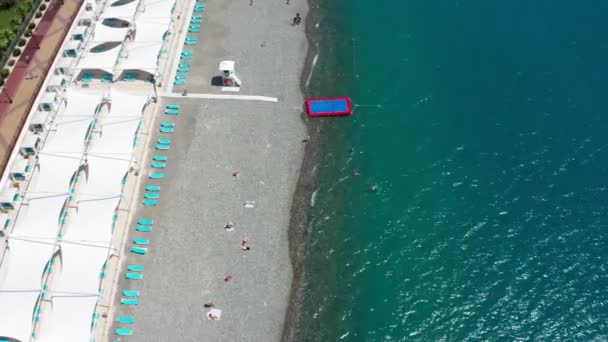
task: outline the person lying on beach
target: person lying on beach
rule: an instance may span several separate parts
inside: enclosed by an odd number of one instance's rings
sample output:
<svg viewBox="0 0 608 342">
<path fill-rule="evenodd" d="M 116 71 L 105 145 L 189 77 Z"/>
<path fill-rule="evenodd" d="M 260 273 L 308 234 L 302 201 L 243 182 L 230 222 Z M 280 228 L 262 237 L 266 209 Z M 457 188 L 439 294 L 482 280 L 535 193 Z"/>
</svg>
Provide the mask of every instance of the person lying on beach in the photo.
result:
<svg viewBox="0 0 608 342">
<path fill-rule="evenodd" d="M 235 228 L 235 224 L 233 222 L 229 222 L 224 226 L 225 230 L 229 232 L 234 230 Z"/>
<path fill-rule="evenodd" d="M 211 302 L 209 303 L 204 304 L 204 307 L 207 308 L 211 308 L 215 307 L 215 304 Z"/>
</svg>

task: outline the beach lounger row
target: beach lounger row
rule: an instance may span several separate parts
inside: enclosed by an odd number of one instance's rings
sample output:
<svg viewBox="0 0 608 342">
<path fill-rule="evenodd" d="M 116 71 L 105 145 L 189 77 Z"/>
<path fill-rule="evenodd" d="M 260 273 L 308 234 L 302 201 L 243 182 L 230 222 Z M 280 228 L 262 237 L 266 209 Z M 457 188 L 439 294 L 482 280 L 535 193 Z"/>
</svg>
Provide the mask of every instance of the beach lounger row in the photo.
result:
<svg viewBox="0 0 608 342">
<path fill-rule="evenodd" d="M 157 205 L 162 187 L 159 185 L 145 185 L 144 201 L 144 205 L 153 206 Z M 137 306 L 139 302 L 140 291 L 136 290 L 124 289 L 122 292 L 121 304 L 128 306 Z M 142 247 L 150 244 L 150 239 L 139 237 L 134 237 L 132 241 L 133 244 L 130 250 L 133 254 L 146 255 L 148 251 L 147 247 Z M 144 265 L 129 264 L 124 277 L 129 280 L 139 280 L 143 279 Z M 152 227 L 155 223 L 153 219 L 147 219 L 141 218 L 136 221 L 136 231 L 144 233 L 152 231 Z M 152 157 L 151 166 L 156 169 L 160 169 L 165 168 L 168 156 L 154 155 Z M 119 336 L 130 336 L 134 333 L 131 328 L 117 327 L 114 333 Z M 168 129 L 167 133 L 171 133 L 175 128 L 175 122 L 160 122 L 161 133 L 163 129 Z M 121 324 L 134 324 L 136 320 L 132 317 L 124 316 L 117 317 L 117 322 Z M 167 104 L 165 110 L 178 115 L 181 108 L 180 104 Z M 170 146 L 172 139 L 162 137 L 157 138 L 157 145 Z M 149 173 L 149 179 L 163 179 L 166 175 L 162 173 Z"/>
</svg>

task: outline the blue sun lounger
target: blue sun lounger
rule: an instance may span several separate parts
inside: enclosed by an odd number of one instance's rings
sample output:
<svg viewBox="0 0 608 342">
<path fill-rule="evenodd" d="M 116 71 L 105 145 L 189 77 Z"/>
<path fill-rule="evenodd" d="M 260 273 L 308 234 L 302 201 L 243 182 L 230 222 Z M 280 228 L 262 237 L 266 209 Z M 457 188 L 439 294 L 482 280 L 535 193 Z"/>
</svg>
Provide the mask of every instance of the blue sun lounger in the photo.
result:
<svg viewBox="0 0 608 342">
<path fill-rule="evenodd" d="M 175 79 L 174 82 L 175 85 L 185 85 L 187 83 L 186 80 L 182 79 Z"/>
<path fill-rule="evenodd" d="M 179 109 L 167 109 L 163 112 L 166 114 L 173 115 L 177 115 L 181 112 L 180 111 Z"/>
<path fill-rule="evenodd" d="M 191 18 L 191 23 L 198 24 L 202 23 L 204 21 L 200 18 L 193 18 L 192 20 Z"/>
<path fill-rule="evenodd" d="M 194 12 L 204 12 L 205 10 L 205 8 L 203 7 L 197 7 L 199 8 L 194 8 Z"/>
<path fill-rule="evenodd" d="M 138 305 L 138 299 L 125 298 L 121 298 L 121 304 L 128 305 Z"/>
<path fill-rule="evenodd" d="M 187 41 L 191 41 L 189 40 L 196 41 L 198 38 L 195 36 L 186 36 L 185 39 Z"/>
<path fill-rule="evenodd" d="M 156 206 L 158 205 L 158 201 L 156 200 L 144 199 L 142 202 L 143 205 L 148 206 Z"/>
<path fill-rule="evenodd" d="M 174 128 L 164 127 L 160 127 L 160 129 L 159 129 L 161 133 L 172 133 L 174 132 Z"/>
<path fill-rule="evenodd" d="M 144 226 L 138 225 L 137 227 L 136 225 L 136 230 L 142 232 L 149 232 L 153 229 L 152 228 L 151 226 Z"/>
<path fill-rule="evenodd" d="M 200 33 L 200 29 L 189 28 L 189 31 L 187 32 L 192 33 Z M 191 45 L 193 44 L 188 44 Z"/>
<path fill-rule="evenodd" d="M 188 40 L 184 42 L 186 43 L 184 44 L 189 45 L 196 45 L 197 43 L 197 41 Z"/>
<path fill-rule="evenodd" d="M 179 64 L 180 67 L 187 67 L 191 66 L 191 62 L 187 61 L 180 61 Z"/>
<path fill-rule="evenodd" d="M 135 323 L 135 319 L 133 317 L 121 316 L 116 320 L 120 323 L 127 324 L 133 324 Z"/>
<path fill-rule="evenodd" d="M 167 104 L 166 107 L 168 109 L 180 109 L 181 107 L 181 105 L 177 104 Z"/>
<path fill-rule="evenodd" d="M 192 59 L 192 55 L 181 55 L 181 59 Z"/>
<path fill-rule="evenodd" d="M 198 14 L 193 14 L 192 17 L 193 18 L 199 19 L 202 18 L 202 15 Z"/>
<path fill-rule="evenodd" d="M 134 238 L 133 241 L 133 243 L 140 245 L 149 245 L 150 241 L 149 239 L 138 238 Z"/>
<path fill-rule="evenodd" d="M 140 293 L 140 291 L 136 290 L 123 290 L 122 293 L 123 296 L 130 297 L 139 297 Z"/>
<path fill-rule="evenodd" d="M 171 144 L 171 139 L 159 138 L 157 141 L 158 143 L 165 144 Z"/>
<path fill-rule="evenodd" d="M 168 157 L 166 156 L 160 156 L 156 155 L 158 156 L 153 156 L 153 160 L 158 161 L 168 161 Z"/>
<path fill-rule="evenodd" d="M 190 68 L 186 67 L 180 67 L 182 68 L 178 68 L 177 71 L 182 72 L 189 72 L 190 70 Z"/>
<path fill-rule="evenodd" d="M 163 150 L 165 151 L 170 149 L 170 145 L 158 144 L 156 146 L 157 151 L 158 150 Z"/>
<path fill-rule="evenodd" d="M 139 273 L 126 273 L 125 276 L 126 279 L 135 280 L 141 280 L 143 278 L 143 274 Z"/>
<path fill-rule="evenodd" d="M 158 162 L 152 162 L 151 165 L 151 167 L 156 168 L 164 168 L 166 167 L 166 163 Z"/>
<path fill-rule="evenodd" d="M 115 334 L 121 336 L 129 336 L 133 335 L 132 329 L 118 328 L 116 329 L 115 330 Z"/>
<path fill-rule="evenodd" d="M 161 186 L 151 185 L 150 186 L 146 186 L 145 189 L 147 191 L 159 191 L 161 190 Z"/>
<path fill-rule="evenodd" d="M 166 176 L 165 175 L 164 173 L 151 173 L 153 174 L 149 174 L 149 178 L 152 179 L 162 179 Z"/>
<path fill-rule="evenodd" d="M 144 255 L 146 254 L 148 250 L 147 248 L 135 247 L 131 247 L 131 252 L 142 255 Z M 141 279 L 140 277 L 139 279 Z M 140 275 L 141 277 L 141 274 Z"/>
<path fill-rule="evenodd" d="M 175 122 L 162 122 L 159 124 L 163 127 L 175 127 Z"/>
<path fill-rule="evenodd" d="M 195 23 L 191 23 L 189 26 L 190 29 L 199 29 L 201 28 L 201 24 Z"/>
<path fill-rule="evenodd" d="M 146 193 L 145 195 L 144 193 L 144 198 L 149 199 L 158 199 L 160 197 L 159 193 Z"/>
<path fill-rule="evenodd" d="M 180 53 L 183 55 L 187 55 L 192 56 L 193 54 L 193 50 L 184 50 Z"/>
<path fill-rule="evenodd" d="M 148 219 L 139 219 L 137 222 L 138 224 L 143 225 L 150 225 L 154 224 L 154 220 Z"/>
<path fill-rule="evenodd" d="M 142 265 L 128 265 L 127 269 L 130 271 L 136 272 L 140 272 L 144 271 L 144 266 Z"/>
<path fill-rule="evenodd" d="M 185 79 L 188 78 L 188 75 L 186 74 L 177 73 L 175 77 L 176 77 L 177 80 Z"/>
</svg>

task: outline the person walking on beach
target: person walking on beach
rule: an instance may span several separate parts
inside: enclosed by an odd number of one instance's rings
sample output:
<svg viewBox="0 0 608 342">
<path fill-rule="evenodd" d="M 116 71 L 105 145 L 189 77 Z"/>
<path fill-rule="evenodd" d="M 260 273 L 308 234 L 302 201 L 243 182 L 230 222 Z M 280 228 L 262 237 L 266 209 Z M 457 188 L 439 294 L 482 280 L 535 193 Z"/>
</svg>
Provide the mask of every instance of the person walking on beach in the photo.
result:
<svg viewBox="0 0 608 342">
<path fill-rule="evenodd" d="M 297 13 L 293 20 L 293 25 L 299 25 L 301 22 L 301 18 L 299 13 Z"/>
</svg>

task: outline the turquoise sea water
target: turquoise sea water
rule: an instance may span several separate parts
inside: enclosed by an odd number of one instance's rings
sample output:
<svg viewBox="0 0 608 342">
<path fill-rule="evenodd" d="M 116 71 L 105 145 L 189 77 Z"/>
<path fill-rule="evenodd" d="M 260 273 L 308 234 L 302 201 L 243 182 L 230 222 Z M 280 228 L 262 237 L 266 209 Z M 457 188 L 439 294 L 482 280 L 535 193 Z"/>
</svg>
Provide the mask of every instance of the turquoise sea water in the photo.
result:
<svg viewBox="0 0 608 342">
<path fill-rule="evenodd" d="M 323 0 L 317 11 L 319 59 L 309 91 L 312 96 L 350 95 L 357 104 L 383 107 L 359 107 L 349 119 L 328 119 L 322 131 L 321 156 L 317 166 L 318 180 L 312 215 L 302 242 L 308 252 L 304 257 L 301 315 L 296 327 L 298 341 L 608 341 L 608 85 L 607 1 L 555 1 L 411 0 L 397 1 Z M 375 193 L 367 189 L 373 184 L 380 188 Z"/>
</svg>

